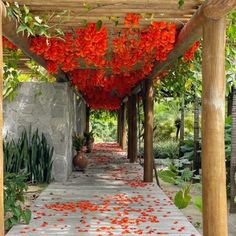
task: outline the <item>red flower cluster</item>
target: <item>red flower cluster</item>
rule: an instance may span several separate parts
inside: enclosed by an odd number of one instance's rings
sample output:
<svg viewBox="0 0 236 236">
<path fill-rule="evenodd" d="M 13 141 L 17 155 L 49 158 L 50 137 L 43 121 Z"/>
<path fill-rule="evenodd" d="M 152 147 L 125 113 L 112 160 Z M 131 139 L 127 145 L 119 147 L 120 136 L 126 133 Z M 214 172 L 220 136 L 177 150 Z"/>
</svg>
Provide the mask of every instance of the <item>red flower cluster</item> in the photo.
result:
<svg viewBox="0 0 236 236">
<path fill-rule="evenodd" d="M 39 37 L 32 38 L 31 45 L 30 49 L 38 55 L 42 55 L 47 61 L 48 70 L 52 73 L 56 73 L 59 67 L 66 72 L 72 71 L 80 66 L 79 60 L 83 60 L 88 66 L 94 65 L 101 68 L 105 65 L 105 55 L 107 48 L 107 30 L 103 27 L 99 30 L 96 29 L 96 23 L 89 23 L 86 28 L 82 29 L 78 29 L 75 35 L 68 33 L 66 34 L 64 39 Z"/>
<path fill-rule="evenodd" d="M 142 18 L 140 14 L 132 13 L 127 13 L 126 17 L 125 18 L 125 22 L 124 20 L 125 25 L 131 27 L 140 25 L 139 24 L 139 20 Z"/>
<path fill-rule="evenodd" d="M 198 48 L 200 44 L 199 40 L 198 42 L 197 40 L 192 46 L 191 48 L 186 51 L 183 57 L 183 60 L 186 62 L 190 60 L 194 59 L 194 57 L 195 53 Z"/>
<path fill-rule="evenodd" d="M 17 47 L 10 41 L 5 37 L 3 35 L 2 39 L 3 43 L 3 48 L 10 49 L 17 49 Z"/>
<path fill-rule="evenodd" d="M 133 13 L 127 13 L 124 24 L 129 27 L 124 29 L 115 36 L 112 41 L 112 52 L 108 51 L 108 38 L 107 31 L 105 27 L 98 29 L 95 23 L 90 23 L 84 28 L 78 28 L 75 34 L 67 33 L 64 39 L 39 37 L 33 38 L 31 44 L 31 50 L 37 54 L 43 56 L 47 62 L 48 70 L 53 73 L 57 72 L 59 67 L 66 72 L 70 72 L 72 84 L 81 92 L 88 103 L 93 108 L 118 109 L 120 105 L 122 97 L 129 93 L 134 86 L 145 78 L 151 71 L 155 61 L 165 61 L 170 51 L 173 49 L 176 37 L 176 27 L 173 23 L 159 22 L 154 22 L 147 28 L 137 28 L 141 15 Z M 189 52 L 187 52 L 186 57 L 190 58 L 194 52 L 195 48 L 191 48 Z M 89 67 L 93 67 L 93 69 L 77 69 L 84 66 Z"/>
</svg>

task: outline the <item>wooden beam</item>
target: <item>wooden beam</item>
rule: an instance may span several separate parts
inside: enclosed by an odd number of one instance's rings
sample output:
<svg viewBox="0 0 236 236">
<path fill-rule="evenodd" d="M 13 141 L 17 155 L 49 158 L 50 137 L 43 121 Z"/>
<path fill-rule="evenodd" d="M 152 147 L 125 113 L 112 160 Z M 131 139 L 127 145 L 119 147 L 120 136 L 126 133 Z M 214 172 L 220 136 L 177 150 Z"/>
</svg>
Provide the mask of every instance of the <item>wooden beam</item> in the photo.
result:
<svg viewBox="0 0 236 236">
<path fill-rule="evenodd" d="M 3 23 L 3 35 L 7 38 L 19 48 L 20 48 L 25 55 L 29 57 L 43 67 L 47 69 L 46 61 L 41 57 L 35 54 L 29 49 L 30 47 L 30 38 L 25 35 L 21 34 L 17 34 L 16 31 L 18 27 L 18 23 L 17 20 L 15 20 L 7 16 L 7 11 L 5 6 L 3 2 L 1 1 L 0 3 L 3 10 L 2 25 Z M 57 77 L 57 82 L 65 82 L 69 81 L 67 74 L 65 73 L 61 70 L 59 70 L 57 74 L 55 74 L 56 79 Z"/>
<path fill-rule="evenodd" d="M 145 97 L 144 101 L 145 103 L 144 110 L 145 108 L 144 121 L 144 182 L 153 182 L 153 108 L 154 104 L 153 99 L 153 83 L 151 79 L 149 79 L 145 81 Z"/>
<path fill-rule="evenodd" d="M 223 18 L 219 20 L 209 19 L 205 21 L 203 28 L 203 60 L 202 64 L 203 82 L 202 105 L 202 171 L 203 193 L 203 236 L 210 236 L 215 235 L 224 236 L 228 235 L 227 224 L 227 208 L 226 185 L 225 151 L 224 134 L 225 110 L 225 70 L 224 66 L 225 60 L 225 39 L 226 29 L 225 19 Z"/>
<path fill-rule="evenodd" d="M 0 40 L 0 235 L 4 235 L 5 234 L 4 231 L 4 175 L 3 170 L 4 172 L 3 163 L 4 163 L 3 156 L 3 131 L 2 133 L 3 125 L 3 49 L 2 40 Z M 2 39 L 2 17 L 3 9 L 0 5 L 0 39 Z"/>
<path fill-rule="evenodd" d="M 136 95 L 132 95 L 129 97 L 128 104 L 128 159 L 130 159 L 131 164 L 137 160 L 137 114 L 136 99 Z"/>
</svg>

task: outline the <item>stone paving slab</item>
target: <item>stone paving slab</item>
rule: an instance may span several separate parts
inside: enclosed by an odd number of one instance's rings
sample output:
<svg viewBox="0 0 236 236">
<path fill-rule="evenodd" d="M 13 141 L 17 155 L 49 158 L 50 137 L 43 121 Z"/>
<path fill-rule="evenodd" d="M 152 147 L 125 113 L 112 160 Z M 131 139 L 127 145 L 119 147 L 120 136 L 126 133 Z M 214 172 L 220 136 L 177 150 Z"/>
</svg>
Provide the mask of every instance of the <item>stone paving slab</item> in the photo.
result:
<svg viewBox="0 0 236 236">
<path fill-rule="evenodd" d="M 171 201 L 155 183 L 148 184 L 142 183 L 142 168 L 138 163 L 132 164 L 127 162 L 126 153 L 121 152 L 113 142 L 109 144 L 99 144 L 95 146 L 95 152 L 87 156 L 90 163 L 85 173 L 74 172 L 66 183 L 52 183 L 41 194 L 32 207 L 32 219 L 29 225 L 19 225 L 14 227 L 6 236 L 14 236 L 18 235 L 35 236 L 43 235 L 47 236 L 58 235 L 65 235 L 72 236 L 76 235 L 87 236 L 101 236 L 146 235 L 201 236 L 198 232 L 180 211 L 175 207 Z M 106 153 L 103 149 L 108 150 Z"/>
</svg>

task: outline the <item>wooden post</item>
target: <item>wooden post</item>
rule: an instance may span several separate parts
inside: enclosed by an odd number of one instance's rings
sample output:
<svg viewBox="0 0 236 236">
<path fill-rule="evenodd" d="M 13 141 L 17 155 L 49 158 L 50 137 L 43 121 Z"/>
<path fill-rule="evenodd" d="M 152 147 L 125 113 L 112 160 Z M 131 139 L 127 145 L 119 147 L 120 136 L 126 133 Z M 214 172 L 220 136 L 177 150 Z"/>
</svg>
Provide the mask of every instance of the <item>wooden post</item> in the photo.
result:
<svg viewBox="0 0 236 236">
<path fill-rule="evenodd" d="M 3 178 L 4 180 L 3 167 L 3 139 L 2 135 L 3 119 L 3 113 L 2 109 L 3 105 L 3 98 L 2 94 L 3 84 L 3 55 L 2 36 L 2 23 L 3 9 L 1 4 L 0 9 L 0 235 L 4 235 L 5 234 L 4 231 L 4 183 Z"/>
<path fill-rule="evenodd" d="M 86 110 L 86 125 L 85 132 L 87 132 L 88 133 L 90 129 L 90 124 L 89 126 L 90 120 L 90 109 L 87 105 Z"/>
<path fill-rule="evenodd" d="M 227 223 L 227 209 L 226 186 L 225 152 L 224 135 L 225 109 L 225 70 L 224 66 L 225 60 L 225 19 L 223 18 L 215 20 L 208 18 L 203 26 L 203 62 L 202 69 L 203 75 L 202 114 L 202 147 L 203 199 L 203 236 L 228 236 Z"/>
<path fill-rule="evenodd" d="M 145 101 L 144 99 L 145 104 L 144 125 L 144 182 L 153 182 L 153 105 L 154 107 L 153 100 L 153 84 L 151 79 L 147 79 L 145 82 Z"/>
<path fill-rule="evenodd" d="M 137 160 L 137 116 L 136 99 L 136 95 L 132 95 L 129 97 L 128 104 L 128 159 L 130 159 L 131 164 Z"/>
<path fill-rule="evenodd" d="M 123 103 L 121 107 L 121 130 L 120 145 L 122 149 L 125 149 L 126 141 L 126 109 L 125 109 L 126 107 L 124 103 Z"/>
<path fill-rule="evenodd" d="M 120 108 L 117 112 L 117 142 L 120 146 L 121 134 L 121 112 Z"/>
</svg>

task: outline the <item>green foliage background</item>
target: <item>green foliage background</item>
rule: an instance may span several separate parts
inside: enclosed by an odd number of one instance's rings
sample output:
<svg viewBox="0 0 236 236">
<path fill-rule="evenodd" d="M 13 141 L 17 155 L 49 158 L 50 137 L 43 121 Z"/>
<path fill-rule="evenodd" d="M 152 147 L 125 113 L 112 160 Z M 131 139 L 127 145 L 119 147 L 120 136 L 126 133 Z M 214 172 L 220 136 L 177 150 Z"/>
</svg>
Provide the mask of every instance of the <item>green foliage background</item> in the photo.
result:
<svg viewBox="0 0 236 236">
<path fill-rule="evenodd" d="M 111 142 L 116 141 L 117 133 L 117 115 L 115 111 L 110 111 L 112 112 L 101 110 L 94 110 L 91 112 L 90 121 L 90 126 L 93 131 L 96 143 L 97 142 L 103 142 L 101 141 L 107 142 Z"/>
</svg>

